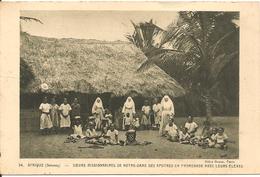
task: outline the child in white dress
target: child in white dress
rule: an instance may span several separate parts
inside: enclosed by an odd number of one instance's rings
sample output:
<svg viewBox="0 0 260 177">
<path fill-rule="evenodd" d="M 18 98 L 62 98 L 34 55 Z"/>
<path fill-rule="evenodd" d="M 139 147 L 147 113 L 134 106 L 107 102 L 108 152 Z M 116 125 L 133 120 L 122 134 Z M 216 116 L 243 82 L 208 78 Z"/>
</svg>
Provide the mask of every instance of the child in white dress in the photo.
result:
<svg viewBox="0 0 260 177">
<path fill-rule="evenodd" d="M 50 132 L 50 130 L 53 126 L 50 116 L 50 112 L 51 106 L 48 102 L 47 104 L 47 97 L 44 97 L 43 101 L 44 102 L 40 104 L 39 110 L 41 111 L 40 122 L 40 129 L 43 135 L 44 134 L 49 134 Z"/>
<path fill-rule="evenodd" d="M 60 128 L 64 130 L 63 131 L 70 128 L 71 124 L 70 116 L 70 112 L 72 109 L 70 105 L 68 104 L 67 99 L 68 98 L 64 98 L 64 102 L 60 105 L 59 109 L 60 111 Z"/>
</svg>

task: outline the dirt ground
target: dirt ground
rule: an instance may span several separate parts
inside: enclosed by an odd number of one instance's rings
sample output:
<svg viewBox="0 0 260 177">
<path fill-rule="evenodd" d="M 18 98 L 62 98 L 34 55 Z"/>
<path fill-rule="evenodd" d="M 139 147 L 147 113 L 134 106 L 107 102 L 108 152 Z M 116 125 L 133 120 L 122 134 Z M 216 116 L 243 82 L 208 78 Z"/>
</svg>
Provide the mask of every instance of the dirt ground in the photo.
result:
<svg viewBox="0 0 260 177">
<path fill-rule="evenodd" d="M 45 136 L 39 134 L 39 132 L 27 132 L 21 133 L 20 140 L 20 157 L 23 158 L 129 158 L 133 159 L 137 158 L 154 159 L 158 158 L 163 159 L 220 159 L 224 151 L 217 149 L 203 149 L 195 145 L 186 145 L 168 141 L 164 138 L 158 136 L 158 131 L 154 130 L 137 131 L 137 140 L 141 142 L 144 141 L 149 141 L 153 143 L 149 145 L 125 146 L 116 146 L 108 145 L 103 149 L 77 148 L 80 146 L 90 146 L 84 142 L 84 140 L 74 143 L 64 143 L 67 137 L 66 134 L 49 135 Z M 216 126 L 221 126 L 225 128 L 225 131 L 229 138 L 234 143 L 229 143 L 225 158 L 231 159 L 235 159 L 239 158 L 239 121 L 238 117 L 216 117 L 212 119 Z M 183 125 L 186 119 L 184 118 L 176 118 L 177 127 Z M 194 118 L 201 128 L 204 118 Z M 119 133 L 119 139 L 123 141 L 125 132 L 121 131 Z M 200 128 L 198 132 L 202 131 Z"/>
</svg>

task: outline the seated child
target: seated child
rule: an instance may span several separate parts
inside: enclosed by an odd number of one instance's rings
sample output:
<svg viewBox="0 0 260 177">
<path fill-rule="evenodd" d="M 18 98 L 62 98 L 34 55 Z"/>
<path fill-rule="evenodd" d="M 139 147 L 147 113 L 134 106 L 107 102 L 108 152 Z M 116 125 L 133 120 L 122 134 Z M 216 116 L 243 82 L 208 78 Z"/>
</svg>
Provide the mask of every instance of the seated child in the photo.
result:
<svg viewBox="0 0 260 177">
<path fill-rule="evenodd" d="M 137 144 L 136 137 L 136 131 L 134 127 L 135 126 L 131 124 L 128 131 L 127 131 L 125 135 L 126 137 L 126 139 L 124 145 L 135 145 Z"/>
<path fill-rule="evenodd" d="M 227 144 L 228 136 L 227 136 L 225 132 L 224 134 L 224 128 L 220 127 L 219 129 L 218 127 L 218 131 L 217 133 L 214 137 L 215 143 L 215 147 L 218 148 L 226 150 L 227 148 Z"/>
<path fill-rule="evenodd" d="M 189 133 L 191 138 L 195 137 L 195 134 L 198 128 L 197 122 L 196 124 L 193 120 L 193 117 L 191 116 L 189 116 L 187 122 L 185 124 L 185 128 L 187 128 L 187 132 Z"/>
<path fill-rule="evenodd" d="M 76 119 L 75 122 L 75 123 L 72 128 L 74 132 L 71 136 L 75 138 L 82 138 L 86 137 L 83 135 L 81 123 L 80 119 Z"/>
<path fill-rule="evenodd" d="M 179 140 L 180 144 L 189 144 L 190 142 L 190 137 L 189 133 L 188 133 L 186 128 L 182 127 L 181 130 L 180 132 L 179 130 Z"/>
<path fill-rule="evenodd" d="M 201 136 L 199 138 L 198 145 L 202 147 L 202 148 L 206 148 L 209 147 L 209 143 L 212 132 L 212 127 L 211 129 L 210 124 L 207 120 L 206 122 L 205 120 L 204 125 Z"/>
<path fill-rule="evenodd" d="M 119 133 L 118 130 L 115 129 L 114 124 L 112 124 L 111 123 L 110 128 L 107 132 L 107 136 L 109 140 L 109 144 L 115 145 L 119 143 L 118 136 Z"/>
<path fill-rule="evenodd" d="M 125 130 L 128 130 L 131 124 L 132 124 L 132 120 L 130 116 L 130 113 L 126 113 L 124 119 L 124 126 Z"/>
<path fill-rule="evenodd" d="M 104 145 L 109 143 L 109 141 L 110 137 L 107 135 L 108 129 L 108 127 L 103 127 L 102 130 L 101 134 L 98 140 L 98 142 L 100 142 L 101 144 L 105 144 Z"/>
<path fill-rule="evenodd" d="M 86 143 L 93 143 L 97 142 L 98 136 L 95 129 L 95 124 L 93 122 L 89 122 L 89 127 L 86 131 Z"/>
<path fill-rule="evenodd" d="M 173 119 L 169 119 L 169 123 L 166 125 L 165 130 L 166 135 L 168 140 L 171 141 L 176 142 L 178 139 L 178 129 L 176 125 L 174 124 Z"/>
<path fill-rule="evenodd" d="M 210 137 L 206 140 L 208 140 L 208 147 L 213 148 L 215 145 L 215 139 L 214 141 L 215 136 L 217 133 L 218 129 L 216 128 L 212 128 L 211 131 Z"/>
</svg>

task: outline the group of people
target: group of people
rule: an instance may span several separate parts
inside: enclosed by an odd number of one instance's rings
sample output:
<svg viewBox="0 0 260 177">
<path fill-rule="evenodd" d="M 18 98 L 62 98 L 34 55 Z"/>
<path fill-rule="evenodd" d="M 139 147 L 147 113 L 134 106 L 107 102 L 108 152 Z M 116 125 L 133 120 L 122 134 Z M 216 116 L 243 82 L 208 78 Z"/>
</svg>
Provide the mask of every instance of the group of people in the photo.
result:
<svg viewBox="0 0 260 177">
<path fill-rule="evenodd" d="M 214 147 L 226 150 L 227 148 L 227 143 L 228 137 L 224 131 L 224 127 L 211 127 L 208 121 L 204 121 L 204 126 L 202 131 L 201 134 L 196 133 L 198 129 L 198 125 L 195 121 L 194 123 L 193 117 L 189 116 L 188 117 L 188 118 L 184 125 L 180 127 L 180 130 L 178 127 L 174 122 L 174 119 L 169 119 L 169 123 L 166 125 L 165 132 L 164 136 L 168 138 L 166 139 L 173 142 L 178 142 L 182 144 L 188 144 L 201 146 L 203 148 L 214 148 Z"/>
<path fill-rule="evenodd" d="M 215 147 L 219 145 L 222 148 L 226 148 L 226 142 L 227 138 L 223 128 L 215 129 L 210 128 L 206 125 L 205 125 L 201 136 L 194 136 L 199 126 L 193 120 L 193 119 L 190 115 L 184 126 L 179 129 L 174 122 L 174 117 L 175 113 L 173 101 L 171 100 L 169 96 L 165 95 L 160 102 L 156 97 L 151 106 L 146 99 L 141 109 L 141 115 L 136 115 L 135 104 L 132 98 L 128 97 L 125 102 L 122 109 L 122 129 L 126 131 L 126 139 L 124 143 L 129 144 L 129 142 L 133 143 L 137 143 L 135 139 L 136 135 L 136 130 L 154 128 L 159 129 L 159 135 L 163 137 L 167 137 L 168 140 L 173 141 L 177 141 L 183 144 L 197 144 L 203 147 Z M 56 134 L 59 129 L 63 131 L 67 129 L 74 130 L 70 137 L 73 140 L 85 138 L 87 143 L 115 144 L 119 144 L 118 135 L 118 130 L 116 130 L 113 120 L 113 117 L 109 109 L 104 109 L 102 101 L 100 97 L 97 97 L 92 107 L 91 113 L 92 113 L 88 120 L 87 124 L 84 125 L 81 118 L 81 108 L 78 100 L 76 97 L 71 105 L 68 103 L 67 98 L 64 98 L 63 102 L 59 107 L 56 103 L 55 98 L 52 98 L 50 105 L 46 97 L 45 96 L 39 108 L 41 112 L 40 121 L 40 128 L 43 134 L 48 134 L 52 132 L 52 129 Z M 97 134 L 96 130 L 101 130 L 101 134 Z"/>
</svg>

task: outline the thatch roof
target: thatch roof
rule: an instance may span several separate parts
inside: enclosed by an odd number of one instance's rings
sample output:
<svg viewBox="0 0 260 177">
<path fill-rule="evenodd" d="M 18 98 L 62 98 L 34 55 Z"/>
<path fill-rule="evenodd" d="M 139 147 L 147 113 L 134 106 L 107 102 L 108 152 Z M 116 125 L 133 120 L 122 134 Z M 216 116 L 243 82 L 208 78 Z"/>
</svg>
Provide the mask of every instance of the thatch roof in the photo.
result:
<svg viewBox="0 0 260 177">
<path fill-rule="evenodd" d="M 21 92 L 27 92 L 32 93 L 39 92 L 40 84 L 45 83 L 49 86 L 49 92 L 56 93 L 71 91 L 86 93 L 98 93 L 111 92 L 118 96 L 126 95 L 130 92 L 133 91 L 144 96 L 160 96 L 168 94 L 174 97 L 180 96 L 184 94 L 184 90 L 177 82 L 158 67 L 154 65 L 144 72 L 136 72 L 138 67 L 146 58 L 140 50 L 128 42 L 117 41 L 113 42 L 79 39 L 60 39 L 32 36 L 24 32 L 21 36 L 21 44 L 20 55 L 27 63 L 31 68 L 36 78 Z"/>
</svg>

